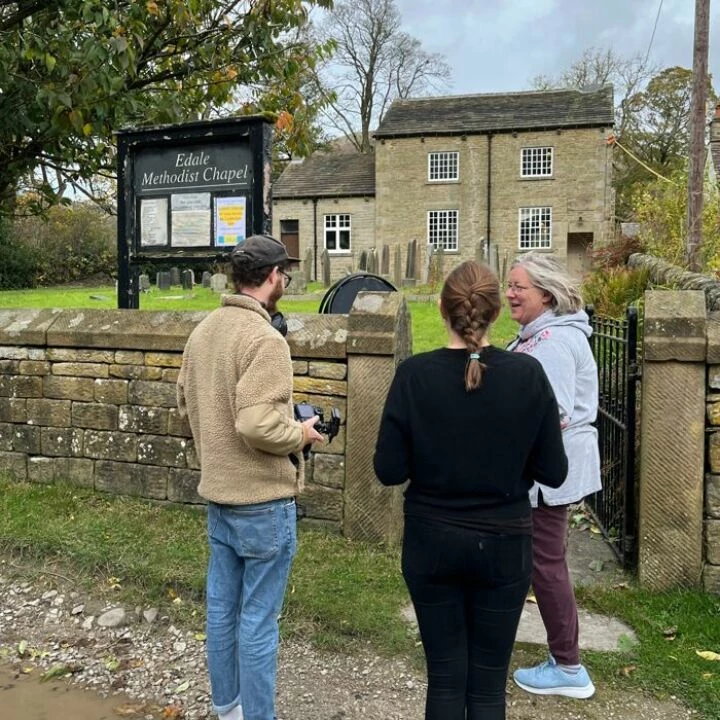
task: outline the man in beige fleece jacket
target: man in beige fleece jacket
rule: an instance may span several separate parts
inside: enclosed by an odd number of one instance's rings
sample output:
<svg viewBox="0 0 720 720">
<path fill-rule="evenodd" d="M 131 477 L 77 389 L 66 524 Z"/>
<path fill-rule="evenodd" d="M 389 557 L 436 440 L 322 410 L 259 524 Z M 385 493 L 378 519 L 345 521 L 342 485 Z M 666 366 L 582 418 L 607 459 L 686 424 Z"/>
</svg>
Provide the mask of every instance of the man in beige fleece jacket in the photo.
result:
<svg viewBox="0 0 720 720">
<path fill-rule="evenodd" d="M 207 580 L 207 651 L 213 708 L 222 720 L 274 720 L 279 615 L 296 546 L 296 511 L 294 498 L 302 488 L 304 467 L 302 448 L 323 438 L 314 428 L 317 416 L 302 423 L 294 419 L 292 400 L 293 371 L 289 348 L 281 332 L 283 323 L 276 306 L 290 278 L 285 269 L 298 259 L 289 257 L 284 245 L 269 235 L 255 235 L 238 245 L 231 256 L 235 294 L 222 296 L 222 306 L 203 319 L 192 332 L 185 347 L 177 388 L 179 411 L 187 415 L 202 470 L 198 493 L 208 501 L 208 536 L 210 552 Z"/>
</svg>

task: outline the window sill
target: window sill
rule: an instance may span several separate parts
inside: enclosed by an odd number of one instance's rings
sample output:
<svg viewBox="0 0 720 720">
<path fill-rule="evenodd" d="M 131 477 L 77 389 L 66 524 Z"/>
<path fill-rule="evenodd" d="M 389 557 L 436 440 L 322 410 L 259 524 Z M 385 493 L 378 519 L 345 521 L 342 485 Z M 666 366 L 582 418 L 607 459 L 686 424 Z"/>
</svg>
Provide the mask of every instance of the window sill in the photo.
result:
<svg viewBox="0 0 720 720">
<path fill-rule="evenodd" d="M 538 181 L 542 181 L 555 180 L 555 176 L 520 176 L 519 181 L 523 182 L 528 181 L 533 182 Z"/>
</svg>

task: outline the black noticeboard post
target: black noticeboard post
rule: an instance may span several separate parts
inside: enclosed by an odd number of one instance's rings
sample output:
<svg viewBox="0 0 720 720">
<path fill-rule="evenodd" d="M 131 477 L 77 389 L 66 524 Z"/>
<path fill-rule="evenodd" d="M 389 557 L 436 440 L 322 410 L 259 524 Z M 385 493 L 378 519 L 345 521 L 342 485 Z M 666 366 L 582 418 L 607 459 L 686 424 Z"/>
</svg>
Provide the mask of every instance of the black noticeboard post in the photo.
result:
<svg viewBox="0 0 720 720">
<path fill-rule="evenodd" d="M 139 268 L 150 261 L 158 266 L 188 264 L 227 260 L 232 249 L 250 235 L 271 232 L 270 170 L 271 164 L 272 121 L 261 115 L 141 129 L 136 128 L 118 131 L 118 308 L 139 308 Z"/>
</svg>

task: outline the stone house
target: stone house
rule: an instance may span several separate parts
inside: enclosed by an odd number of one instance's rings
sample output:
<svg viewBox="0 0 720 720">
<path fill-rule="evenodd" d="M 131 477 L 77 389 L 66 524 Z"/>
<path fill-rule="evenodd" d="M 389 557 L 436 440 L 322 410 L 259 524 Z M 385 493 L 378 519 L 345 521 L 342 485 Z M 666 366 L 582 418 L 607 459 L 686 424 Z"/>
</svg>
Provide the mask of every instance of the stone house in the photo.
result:
<svg viewBox="0 0 720 720">
<path fill-rule="evenodd" d="M 405 250 L 413 239 L 425 256 L 429 248 L 442 248 L 450 263 L 476 257 L 496 258 L 499 269 L 519 253 L 533 249 L 557 253 L 574 273 L 581 274 L 586 268 L 588 247 L 611 239 L 614 229 L 614 197 L 612 187 L 612 149 L 607 140 L 613 126 L 613 91 L 611 86 L 586 90 L 558 90 L 408 99 L 394 101 L 374 134 L 374 155 L 317 155 L 287 168 L 273 187 L 273 231 L 288 243 L 297 242 L 302 258 L 310 247 L 314 258 L 327 247 L 333 280 L 356 266 L 356 259 L 363 250 L 399 245 Z M 427 267 L 421 257 L 416 267 Z"/>
</svg>

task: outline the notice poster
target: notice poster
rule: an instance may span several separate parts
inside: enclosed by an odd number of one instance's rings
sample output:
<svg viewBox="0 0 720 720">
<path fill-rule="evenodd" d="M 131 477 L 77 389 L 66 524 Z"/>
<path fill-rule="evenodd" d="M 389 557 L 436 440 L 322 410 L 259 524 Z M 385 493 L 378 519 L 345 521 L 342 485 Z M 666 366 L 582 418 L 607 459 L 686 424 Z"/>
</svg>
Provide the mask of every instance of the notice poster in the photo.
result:
<svg viewBox="0 0 720 720">
<path fill-rule="evenodd" d="M 235 246 L 246 238 L 246 197 L 215 197 L 215 245 L 221 247 Z"/>
<path fill-rule="evenodd" d="M 206 246 L 210 244 L 211 202 L 211 193 L 184 193 L 171 195 L 171 245 L 175 247 Z"/>
<path fill-rule="evenodd" d="M 167 198 L 154 198 L 150 199 L 142 199 L 140 210 L 140 240 L 142 246 L 150 246 L 167 245 L 168 239 L 168 224 L 167 213 L 168 203 Z"/>
</svg>

